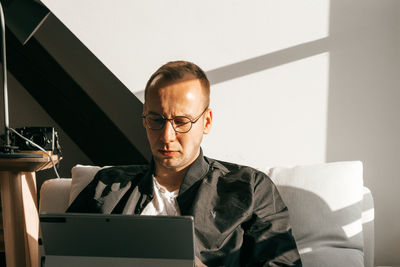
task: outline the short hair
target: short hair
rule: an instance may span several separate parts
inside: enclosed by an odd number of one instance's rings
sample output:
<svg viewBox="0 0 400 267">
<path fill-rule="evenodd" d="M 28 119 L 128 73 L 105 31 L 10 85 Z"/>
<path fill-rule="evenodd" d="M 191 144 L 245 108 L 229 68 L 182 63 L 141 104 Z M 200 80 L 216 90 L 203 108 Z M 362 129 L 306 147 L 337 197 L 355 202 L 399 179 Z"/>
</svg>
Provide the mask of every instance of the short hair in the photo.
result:
<svg viewBox="0 0 400 267">
<path fill-rule="evenodd" d="M 154 73 L 152 75 L 148 81 L 145 88 L 145 102 L 146 100 L 148 91 L 151 87 L 156 88 L 163 83 L 168 82 L 173 82 L 181 80 L 186 74 L 191 74 L 196 78 L 200 80 L 205 98 L 207 106 L 209 105 L 210 101 L 210 84 L 208 79 L 204 71 L 200 67 L 195 64 L 191 62 L 185 61 L 172 61 L 167 63 L 162 66 Z M 153 84 L 154 80 L 156 82 Z"/>
</svg>

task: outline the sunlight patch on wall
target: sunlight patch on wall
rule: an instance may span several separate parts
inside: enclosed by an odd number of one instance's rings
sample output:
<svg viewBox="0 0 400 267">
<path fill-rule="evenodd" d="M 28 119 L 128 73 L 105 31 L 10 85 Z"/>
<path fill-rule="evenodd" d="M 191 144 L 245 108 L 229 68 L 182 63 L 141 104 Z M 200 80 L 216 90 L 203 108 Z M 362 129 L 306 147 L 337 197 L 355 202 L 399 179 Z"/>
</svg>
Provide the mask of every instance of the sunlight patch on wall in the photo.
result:
<svg viewBox="0 0 400 267">
<path fill-rule="evenodd" d="M 324 53 L 300 60 L 236 79 L 214 85 L 211 90 L 211 106 L 214 111 L 214 122 L 212 131 L 204 140 L 203 145 L 206 155 L 226 160 L 249 165 L 259 168 L 267 166 L 286 165 L 293 165 L 323 162 L 325 161 L 329 62 L 329 53 Z"/>
</svg>

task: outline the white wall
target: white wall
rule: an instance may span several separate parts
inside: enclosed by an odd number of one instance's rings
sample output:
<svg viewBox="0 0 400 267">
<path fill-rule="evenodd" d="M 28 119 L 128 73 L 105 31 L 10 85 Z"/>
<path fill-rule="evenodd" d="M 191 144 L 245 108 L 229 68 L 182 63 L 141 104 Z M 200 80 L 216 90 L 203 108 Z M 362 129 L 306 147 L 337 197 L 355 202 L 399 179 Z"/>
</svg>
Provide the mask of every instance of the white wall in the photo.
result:
<svg viewBox="0 0 400 267">
<path fill-rule="evenodd" d="M 332 38 L 330 70 L 327 149 L 327 161 L 361 159 L 364 164 L 364 182 L 372 189 L 375 200 L 375 213 L 376 241 L 375 252 L 377 265 L 400 265 L 400 216 L 399 195 L 400 181 L 398 171 L 398 167 L 400 156 L 400 75 L 400 58 L 399 25 L 400 6 L 398 1 L 383 1 L 364 0 L 347 3 L 351 1 L 333 1 L 331 7 L 331 15 L 330 38 Z"/>
<path fill-rule="evenodd" d="M 183 59 L 194 61 L 207 71 L 212 83 L 212 106 L 215 116 L 214 129 L 204 142 L 205 153 L 210 156 L 263 168 L 273 165 L 290 165 L 339 160 L 362 159 L 365 166 L 365 183 L 372 189 L 376 203 L 376 264 L 400 265 L 400 255 L 397 250 L 400 237 L 399 227 L 400 217 L 397 192 L 400 184 L 397 174 L 400 128 L 397 116 L 400 112 L 399 97 L 399 23 L 400 7 L 396 0 L 318 1 L 186 1 L 182 0 L 160 1 L 80 1 L 76 0 L 62 1 L 42 0 L 49 8 L 130 91 L 141 97 L 147 79 L 160 65 L 170 60 Z"/>
<path fill-rule="evenodd" d="M 197 3 L 190 1 L 174 1 L 120 1 L 118 5 L 105 1 L 66 1 L 62 4 L 58 1 L 43 1 L 58 18 L 134 93 L 140 97 L 149 76 L 162 64 L 170 60 L 183 59 L 194 61 L 207 71 L 213 72 L 210 76 L 211 82 L 224 80 L 225 71 L 221 68 L 257 57 L 263 57 L 257 62 L 249 62 L 254 68 L 261 64 L 260 72 L 230 81 L 220 83 L 212 88 L 212 106 L 215 110 L 216 128 L 204 143 L 204 150 L 211 156 L 261 167 L 274 164 L 298 164 L 325 161 L 328 70 L 329 56 L 323 51 L 316 55 L 312 52 L 301 55 L 296 62 L 290 62 L 283 66 L 279 61 L 263 69 L 270 56 L 283 49 L 322 39 L 328 35 L 329 21 L 329 1 L 304 1 L 295 4 L 291 1 L 254 1 L 250 4 L 243 1 L 204 1 Z M 261 124 L 250 139 L 256 141 L 258 150 L 254 151 L 254 143 L 236 142 L 243 137 L 243 131 L 248 131 L 248 126 L 244 125 L 234 135 L 230 129 L 240 121 L 249 124 Z M 218 145 L 222 139 L 230 144 L 225 151 L 221 151 Z M 260 102 L 256 105 L 247 105 L 246 98 L 251 102 L 257 98 Z M 232 105 L 224 106 L 220 103 L 226 103 L 227 97 Z M 248 98 L 251 90 L 255 98 Z M 308 88 L 305 93 L 297 88 Z M 317 72 L 317 79 L 310 79 Z M 230 115 L 233 106 L 236 113 Z M 263 99 L 270 99 L 267 105 Z M 280 113 L 278 117 L 270 115 Z M 238 117 L 240 110 L 244 111 Z"/>
<path fill-rule="evenodd" d="M 207 153 L 215 157 L 257 167 L 262 169 L 268 166 L 276 165 L 303 164 L 315 162 L 321 162 L 325 161 L 327 101 L 328 89 L 327 89 L 329 57 L 326 53 L 294 62 L 214 85 L 212 89 L 211 104 L 214 110 L 214 127 L 212 133 L 205 138 L 204 148 Z"/>
</svg>

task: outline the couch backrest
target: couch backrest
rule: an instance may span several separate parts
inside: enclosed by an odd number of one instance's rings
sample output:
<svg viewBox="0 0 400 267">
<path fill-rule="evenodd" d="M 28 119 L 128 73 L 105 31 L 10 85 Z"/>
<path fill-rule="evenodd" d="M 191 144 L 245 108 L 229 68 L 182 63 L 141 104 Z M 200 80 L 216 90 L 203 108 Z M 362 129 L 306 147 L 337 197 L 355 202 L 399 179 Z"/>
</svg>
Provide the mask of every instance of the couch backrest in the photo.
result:
<svg viewBox="0 0 400 267">
<path fill-rule="evenodd" d="M 287 168 L 272 168 L 265 171 L 276 184 L 281 195 L 288 207 L 293 231 L 304 265 L 309 267 L 318 266 L 361 266 L 372 267 L 374 259 L 373 202 L 371 192 L 363 186 L 361 162 L 339 162 Z M 77 165 L 72 172 L 72 179 L 49 179 L 42 186 L 40 194 L 40 212 L 64 212 L 70 203 L 76 196 L 93 178 L 100 167 Z"/>
<path fill-rule="evenodd" d="M 40 191 L 39 209 L 39 213 L 64 213 L 69 205 L 70 192 L 72 179 L 70 178 L 62 178 L 58 179 L 57 178 L 51 179 L 45 181 L 42 185 Z"/>
<path fill-rule="evenodd" d="M 290 219 L 296 241 L 304 266 L 314 267 L 325 266 L 364 266 L 363 262 L 368 262 L 365 266 L 371 266 L 371 255 L 367 255 L 364 260 L 365 247 L 369 249 L 370 245 L 364 245 L 363 228 L 362 220 L 364 191 L 363 180 L 363 167 L 361 161 L 340 162 L 281 168 L 271 168 L 267 173 L 277 186 L 280 193 L 289 210 Z M 370 237 L 364 240 L 370 242 Z"/>
</svg>

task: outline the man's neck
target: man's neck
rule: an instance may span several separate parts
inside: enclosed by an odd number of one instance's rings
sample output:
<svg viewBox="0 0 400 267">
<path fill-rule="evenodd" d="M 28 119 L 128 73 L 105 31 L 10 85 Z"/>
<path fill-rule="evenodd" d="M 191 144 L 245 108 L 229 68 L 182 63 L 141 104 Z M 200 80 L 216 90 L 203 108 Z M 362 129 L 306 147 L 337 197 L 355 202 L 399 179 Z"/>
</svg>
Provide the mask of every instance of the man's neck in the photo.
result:
<svg viewBox="0 0 400 267">
<path fill-rule="evenodd" d="M 154 162 L 155 164 L 155 168 L 154 175 L 160 185 L 164 187 L 169 191 L 172 192 L 180 188 L 185 176 L 191 165 L 195 162 L 198 157 L 200 153 L 200 149 L 199 149 L 196 156 L 191 163 L 181 169 L 166 168 L 161 165 L 156 161 Z"/>
<path fill-rule="evenodd" d="M 156 167 L 155 174 L 155 179 L 156 177 L 158 183 L 169 191 L 171 192 L 176 190 L 179 189 L 185 176 L 188 169 L 188 167 L 184 169 L 177 171 L 172 170 L 168 170 L 161 168 L 161 169 Z"/>
</svg>

